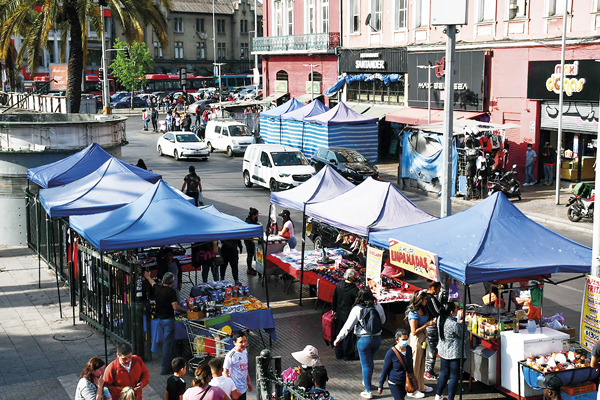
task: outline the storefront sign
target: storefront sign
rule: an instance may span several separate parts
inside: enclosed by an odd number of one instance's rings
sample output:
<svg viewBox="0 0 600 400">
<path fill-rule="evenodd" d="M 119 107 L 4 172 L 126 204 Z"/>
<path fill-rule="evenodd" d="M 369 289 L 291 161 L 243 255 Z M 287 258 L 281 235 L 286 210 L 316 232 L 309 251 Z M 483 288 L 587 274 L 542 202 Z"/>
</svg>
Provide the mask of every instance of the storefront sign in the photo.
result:
<svg viewBox="0 0 600 400">
<path fill-rule="evenodd" d="M 438 260 L 437 255 L 429 252 L 393 239 L 389 239 L 390 257 L 390 262 L 394 265 L 398 266 L 406 270 L 435 281 L 439 281 L 438 276 Z"/>
<path fill-rule="evenodd" d="M 68 73 L 68 64 L 50 64 L 50 90 L 67 90 Z"/>
<path fill-rule="evenodd" d="M 340 50 L 340 71 L 347 73 L 405 73 L 407 70 L 407 55 L 406 48 L 381 48 L 359 49 L 348 49 Z"/>
<path fill-rule="evenodd" d="M 572 101 L 598 101 L 598 92 L 600 89 L 600 65 L 594 60 L 571 60 L 565 62 L 564 77 L 564 86 L 560 83 L 561 73 L 561 65 L 560 61 L 530 61 L 528 72 L 528 93 L 527 98 L 535 100 L 557 100 L 560 94 L 561 86 L 564 88 L 565 100 Z"/>
<path fill-rule="evenodd" d="M 595 277 L 588 276 L 586 279 L 586 283 L 582 305 L 580 335 L 580 342 L 581 346 L 591 352 L 596 343 L 600 340 L 600 322 L 598 313 L 600 312 L 600 279 Z"/>
<path fill-rule="evenodd" d="M 288 81 L 286 80 L 275 80 L 274 84 L 275 92 L 286 93 L 288 92 Z"/>
<path fill-rule="evenodd" d="M 320 94 L 321 92 L 321 82 L 313 81 L 312 84 L 312 92 L 311 89 L 311 81 L 306 81 L 305 86 L 306 93 L 309 94 L 313 93 L 314 94 Z"/>
<path fill-rule="evenodd" d="M 427 108 L 429 88 L 431 85 L 431 109 L 444 109 L 444 98 L 446 65 L 445 52 L 431 52 L 429 53 L 409 53 L 408 58 L 408 73 L 409 77 L 408 106 L 418 108 Z M 454 88 L 454 109 L 466 111 L 483 111 L 484 94 L 484 76 L 485 56 L 483 51 L 464 51 L 456 53 Z M 419 67 L 431 66 L 431 72 L 426 68 Z M 431 73 L 431 78 L 429 81 L 429 73 Z"/>
<path fill-rule="evenodd" d="M 381 274 L 382 268 L 382 262 L 383 250 L 378 249 L 368 246 L 367 251 L 366 276 L 367 285 L 371 290 L 374 294 L 378 295 L 380 292 L 382 284 Z"/>
</svg>

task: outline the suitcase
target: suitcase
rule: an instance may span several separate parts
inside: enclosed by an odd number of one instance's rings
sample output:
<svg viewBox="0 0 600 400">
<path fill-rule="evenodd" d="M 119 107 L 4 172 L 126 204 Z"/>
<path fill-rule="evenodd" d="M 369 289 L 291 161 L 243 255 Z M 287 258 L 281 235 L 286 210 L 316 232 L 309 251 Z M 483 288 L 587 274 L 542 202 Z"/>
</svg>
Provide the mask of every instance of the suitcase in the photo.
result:
<svg viewBox="0 0 600 400">
<path fill-rule="evenodd" d="M 322 330 L 323 338 L 326 344 L 332 346 L 335 339 L 335 324 L 333 315 L 333 311 L 329 311 L 322 316 Z"/>
</svg>

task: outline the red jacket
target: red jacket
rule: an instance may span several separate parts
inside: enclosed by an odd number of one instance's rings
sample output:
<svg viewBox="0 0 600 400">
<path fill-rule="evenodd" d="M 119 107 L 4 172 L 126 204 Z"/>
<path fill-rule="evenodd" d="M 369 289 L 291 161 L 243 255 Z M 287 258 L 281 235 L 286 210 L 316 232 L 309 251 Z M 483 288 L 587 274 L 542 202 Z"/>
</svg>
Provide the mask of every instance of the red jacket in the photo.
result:
<svg viewBox="0 0 600 400">
<path fill-rule="evenodd" d="M 104 385 L 109 389 L 112 399 L 119 400 L 122 389 L 129 386 L 134 388 L 141 382 L 143 387 L 148 386 L 150 375 L 149 371 L 142 360 L 139 356 L 133 355 L 131 363 L 132 363 L 131 369 L 129 373 L 127 371 L 120 363 L 118 358 L 110 363 L 106 368 L 104 374 Z M 142 400 L 142 390 L 136 390 L 137 400 Z"/>
</svg>

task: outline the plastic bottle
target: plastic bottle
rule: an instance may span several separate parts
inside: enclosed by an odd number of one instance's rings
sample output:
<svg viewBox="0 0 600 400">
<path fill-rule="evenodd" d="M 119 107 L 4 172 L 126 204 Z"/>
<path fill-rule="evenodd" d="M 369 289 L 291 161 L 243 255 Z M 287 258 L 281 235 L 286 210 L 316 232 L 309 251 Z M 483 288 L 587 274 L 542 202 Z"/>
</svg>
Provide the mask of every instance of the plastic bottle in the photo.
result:
<svg viewBox="0 0 600 400">
<path fill-rule="evenodd" d="M 515 333 L 519 333 L 519 321 L 515 316 L 513 323 L 513 332 Z"/>
</svg>

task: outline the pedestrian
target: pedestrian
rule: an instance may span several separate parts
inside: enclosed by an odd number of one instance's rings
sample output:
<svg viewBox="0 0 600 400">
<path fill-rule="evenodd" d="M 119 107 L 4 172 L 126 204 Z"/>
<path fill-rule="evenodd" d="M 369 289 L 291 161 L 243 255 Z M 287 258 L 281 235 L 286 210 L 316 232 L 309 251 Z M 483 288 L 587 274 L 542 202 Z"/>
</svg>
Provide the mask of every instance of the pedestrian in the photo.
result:
<svg viewBox="0 0 600 400">
<path fill-rule="evenodd" d="M 212 379 L 211 371 L 209 365 L 201 365 L 194 372 L 194 377 L 192 381 L 192 386 L 183 394 L 183 400 L 228 400 L 229 396 L 220 388 L 209 384 Z"/>
<path fill-rule="evenodd" d="M 182 119 L 180 114 L 176 111 L 173 112 L 174 116 L 175 126 L 174 130 L 177 131 L 181 131 Z"/>
<path fill-rule="evenodd" d="M 168 109 L 165 117 L 165 121 L 167 126 L 167 132 L 171 132 L 173 129 L 173 117 L 171 112 Z"/>
<path fill-rule="evenodd" d="M 247 338 L 244 331 L 235 331 L 232 337 L 234 348 L 228 352 L 225 358 L 223 367 L 224 369 L 224 376 L 232 378 L 237 388 L 241 393 L 240 400 L 246 400 L 246 392 L 251 392 L 253 388 L 250 377 L 249 372 L 247 345 Z"/>
<path fill-rule="evenodd" d="M 343 276 L 344 280 L 337 283 L 333 296 L 332 309 L 334 313 L 335 329 L 335 336 L 338 335 L 348 318 L 352 308 L 355 303 L 357 295 L 359 290 L 355 283 L 358 276 L 354 269 L 350 268 L 345 271 Z M 349 331 L 347 335 L 341 343 L 335 347 L 336 358 L 346 360 L 354 360 L 358 357 L 355 351 L 356 342 L 356 338 L 353 332 Z"/>
<path fill-rule="evenodd" d="M 426 338 L 427 348 L 426 353 L 424 378 L 428 380 L 434 380 L 438 378 L 434 371 L 435 363 L 438 352 L 437 348 L 439 337 L 437 324 L 433 324 L 426 328 Z M 426 305 L 426 310 L 429 320 L 433 320 L 440 314 L 441 308 L 441 304 L 438 299 L 438 297 L 441 287 L 441 283 L 433 281 L 430 282 L 426 291 L 427 302 Z"/>
<path fill-rule="evenodd" d="M 136 166 L 145 170 L 147 170 L 147 167 L 144 161 L 142 160 L 144 159 L 138 159 L 138 161 L 136 165 Z"/>
<path fill-rule="evenodd" d="M 250 239 L 251 240 L 245 239 L 244 242 L 246 248 L 247 256 L 246 260 L 247 264 L 247 273 L 250 275 L 256 275 L 257 271 L 252 267 L 252 265 L 255 255 L 255 245 L 254 240 Z M 259 212 L 256 208 L 250 207 L 248 215 L 245 220 L 246 223 L 260 225 L 259 221 L 258 223 Z"/>
<path fill-rule="evenodd" d="M 381 333 L 381 327 L 385 320 L 385 316 L 383 308 L 378 304 L 369 288 L 364 288 L 358 291 L 354 307 L 352 309 L 346 322 L 334 342 L 334 346 L 338 345 L 353 328 L 357 339 L 357 345 L 362 371 L 363 384 L 366 389 L 360 393 L 361 397 L 368 399 L 372 398 L 372 378 L 374 367 L 374 363 L 373 359 L 382 342 Z"/>
<path fill-rule="evenodd" d="M 163 101 L 164 105 L 164 110 L 168 112 L 170 105 L 170 96 L 167 94 L 164 99 Z"/>
<path fill-rule="evenodd" d="M 541 161 L 543 165 L 544 173 L 545 186 L 551 186 L 553 181 L 553 177 L 554 167 L 556 159 L 556 153 L 553 147 L 549 142 L 545 142 L 544 146 L 541 152 Z"/>
<path fill-rule="evenodd" d="M 105 363 L 100 357 L 92 357 L 86 364 L 80 375 L 80 379 L 77 385 L 75 396 L 75 400 L 107 400 L 105 395 L 103 375 L 105 368 Z"/>
<path fill-rule="evenodd" d="M 182 397 L 186 390 L 186 383 L 183 378 L 186 373 L 186 363 L 184 358 L 180 357 L 177 357 L 172 360 L 171 364 L 173 375 L 168 378 L 166 387 L 165 396 L 165 400 L 182 400 Z"/>
<path fill-rule="evenodd" d="M 600 369 L 600 341 L 598 341 L 594 346 L 592 350 L 591 362 L 590 363 L 591 368 L 595 369 L 596 370 Z M 600 398 L 600 387 L 599 385 L 598 396 L 596 397 Z"/>
<path fill-rule="evenodd" d="M 387 380 L 389 388 L 394 400 L 404 400 L 407 394 L 406 389 L 406 384 L 407 374 L 413 373 L 412 349 L 408 344 L 408 332 L 404 329 L 397 329 L 395 333 L 395 343 L 393 347 L 388 350 L 384 358 L 384 363 L 379 382 L 378 390 L 378 394 L 382 394 L 383 386 Z M 424 394 L 419 392 L 421 396 L 413 396 L 419 398 L 424 397 Z"/>
<path fill-rule="evenodd" d="M 298 388 L 302 387 L 307 391 L 313 387 L 314 383 L 314 373 L 318 370 L 326 371 L 324 366 L 323 366 L 318 354 L 318 350 L 312 345 L 308 345 L 301 351 L 295 352 L 291 354 L 294 359 L 300 363 L 300 366 L 293 368 L 297 375 L 294 386 Z"/>
<path fill-rule="evenodd" d="M 182 125 L 183 131 L 191 131 L 191 125 L 192 121 L 191 120 L 191 116 L 188 114 L 190 113 L 185 112 L 184 115 L 183 122 L 182 120 Z"/>
<path fill-rule="evenodd" d="M 151 119 L 153 128 L 153 132 L 157 132 L 158 124 L 158 119 L 159 115 L 158 111 L 154 105 L 152 105 L 151 112 Z"/>
<path fill-rule="evenodd" d="M 409 303 L 406 313 L 405 319 L 410 328 L 409 343 L 412 350 L 413 366 L 414 372 L 418 385 L 418 392 L 427 393 L 434 391 L 431 387 L 425 385 L 424 380 L 425 351 L 422 344 L 426 341 L 426 330 L 428 326 L 432 326 L 435 322 L 429 319 L 426 311 L 427 297 L 425 290 L 414 293 Z"/>
<path fill-rule="evenodd" d="M 217 357 L 210 360 L 208 364 L 210 368 L 212 376 L 212 379 L 209 384 L 212 386 L 221 388 L 231 399 L 236 400 L 241 396 L 241 392 L 236 388 L 235 384 L 231 378 L 223 376 L 223 371 L 224 357 Z"/>
<path fill-rule="evenodd" d="M 202 111 L 201 107 L 199 105 L 196 107 L 195 118 L 195 126 L 198 127 L 201 125 L 202 117 L 203 112 Z"/>
<path fill-rule="evenodd" d="M 147 271 L 144 271 L 143 276 L 150 284 L 156 299 L 156 314 L 158 321 L 158 329 L 162 330 L 164 335 L 161 360 L 161 375 L 169 375 L 173 373 L 171 364 L 174 357 L 175 349 L 175 311 L 184 313 L 188 312 L 179 305 L 176 292 L 173 287 L 175 280 L 173 273 L 167 272 L 163 277 L 161 286 L 155 282 Z"/>
<path fill-rule="evenodd" d="M 438 348 L 440 358 L 441 370 L 436 389 L 436 393 L 435 400 L 443 400 L 442 394 L 447 384 L 448 388 L 448 400 L 454 400 L 457 390 L 461 374 L 460 371 L 460 359 L 465 356 L 464 347 L 461 342 L 463 337 L 468 337 L 464 323 L 461 322 L 462 317 L 459 313 L 455 303 L 450 302 L 445 304 L 440 315 L 438 324 L 440 337 Z"/>
<path fill-rule="evenodd" d="M 306 393 L 311 400 L 334 400 L 330 393 L 326 389 L 326 384 L 328 380 L 327 370 L 318 368 L 312 373 L 313 379 L 313 387 Z"/>
<path fill-rule="evenodd" d="M 288 245 L 290 249 L 294 249 L 296 247 L 297 241 L 295 237 L 294 226 L 293 222 L 291 221 L 290 210 L 283 210 L 279 215 L 282 219 L 282 228 L 278 234 L 283 237 L 288 239 Z"/>
<path fill-rule="evenodd" d="M 112 399 L 119 399 L 121 395 L 121 391 L 126 387 L 132 387 L 136 394 L 137 400 L 142 400 L 142 389 L 149 384 L 150 374 L 142 359 L 139 356 L 133 355 L 132 346 L 126 343 L 120 343 L 117 347 L 117 358 L 109 364 L 104 373 L 104 384 L 109 390 Z"/>
<path fill-rule="evenodd" d="M 148 131 L 148 123 L 150 120 L 150 115 L 145 107 L 142 110 L 142 118 L 144 125 L 144 131 Z"/>
<path fill-rule="evenodd" d="M 532 144 L 528 144 L 526 154 L 526 173 L 524 186 L 528 186 L 535 185 L 537 182 L 533 173 L 537 156 L 536 152 L 532 148 Z"/>
<path fill-rule="evenodd" d="M 203 205 L 202 186 L 200 177 L 196 174 L 194 166 L 190 166 L 188 170 L 189 170 L 189 174 L 184 177 L 184 183 L 181 190 L 183 192 L 188 196 L 194 198 L 196 208 L 199 205 Z"/>
<path fill-rule="evenodd" d="M 181 290 L 182 280 L 182 270 L 180 266 L 179 260 L 174 258 L 173 249 L 170 247 L 164 247 L 159 250 L 159 255 L 157 258 L 158 269 L 157 274 L 158 279 L 162 280 L 164 276 L 167 272 L 171 272 L 174 276 L 175 281 L 174 282 L 173 287 L 176 291 L 179 299 L 179 291 Z"/>
<path fill-rule="evenodd" d="M 543 381 L 539 382 L 539 386 L 544 389 L 544 398 L 550 400 L 562 400 L 561 390 L 563 385 L 562 379 L 557 376 L 558 375 L 553 374 L 549 374 L 545 376 Z M 573 396 L 569 398 L 574 398 Z"/>
<path fill-rule="evenodd" d="M 220 267 L 220 279 L 225 281 L 225 275 L 228 265 L 231 265 L 231 270 L 235 285 L 240 285 L 239 278 L 238 270 L 239 260 L 239 254 L 243 249 L 242 245 L 241 240 L 237 239 L 238 240 L 223 240 L 221 248 L 222 264 Z"/>
</svg>

